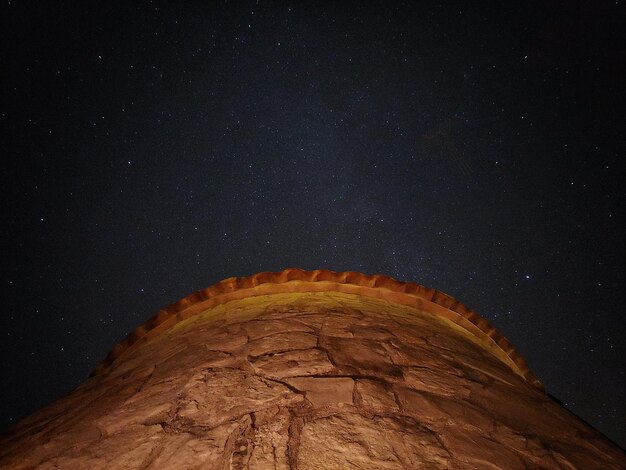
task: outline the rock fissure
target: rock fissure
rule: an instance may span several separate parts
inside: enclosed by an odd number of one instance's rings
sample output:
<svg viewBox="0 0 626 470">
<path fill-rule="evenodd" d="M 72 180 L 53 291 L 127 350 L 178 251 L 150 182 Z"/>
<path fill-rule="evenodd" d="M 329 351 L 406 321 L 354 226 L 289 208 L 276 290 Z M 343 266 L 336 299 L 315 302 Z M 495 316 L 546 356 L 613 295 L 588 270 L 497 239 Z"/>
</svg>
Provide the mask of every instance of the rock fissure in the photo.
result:
<svg viewBox="0 0 626 470">
<path fill-rule="evenodd" d="M 293 352 L 309 351 L 313 349 L 320 349 L 316 347 L 306 347 L 304 348 L 278 349 L 271 352 L 258 355 L 248 355 L 247 358 L 249 362 L 255 362 L 262 359 L 274 357 L 274 356 L 286 353 Z"/>
<path fill-rule="evenodd" d="M 300 390 L 287 382 L 280 380 L 271 378 L 263 377 L 262 376 L 262 380 L 265 380 L 283 385 L 291 391 L 306 398 L 306 396 L 305 392 Z"/>
<path fill-rule="evenodd" d="M 290 418 L 288 428 L 287 455 L 290 470 L 298 470 L 298 458 L 300 442 L 300 434 L 304 426 L 304 422 L 303 418 L 294 415 L 290 409 Z"/>
</svg>

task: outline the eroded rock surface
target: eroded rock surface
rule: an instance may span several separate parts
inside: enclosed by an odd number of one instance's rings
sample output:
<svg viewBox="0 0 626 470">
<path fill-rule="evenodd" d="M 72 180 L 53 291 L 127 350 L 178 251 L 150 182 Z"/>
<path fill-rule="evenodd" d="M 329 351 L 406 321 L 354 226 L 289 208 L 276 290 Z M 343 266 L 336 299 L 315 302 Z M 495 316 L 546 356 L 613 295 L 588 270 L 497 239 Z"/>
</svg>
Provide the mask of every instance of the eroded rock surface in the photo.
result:
<svg viewBox="0 0 626 470">
<path fill-rule="evenodd" d="M 277 294 L 232 301 L 185 321 L 127 354 L 104 373 L 92 377 L 72 393 L 21 422 L 0 440 L 0 468 L 32 468 L 241 469 L 368 469 L 625 468 L 625 453 L 511 370 L 460 329 L 446 321 L 412 308 L 350 294 L 326 292 Z"/>
</svg>

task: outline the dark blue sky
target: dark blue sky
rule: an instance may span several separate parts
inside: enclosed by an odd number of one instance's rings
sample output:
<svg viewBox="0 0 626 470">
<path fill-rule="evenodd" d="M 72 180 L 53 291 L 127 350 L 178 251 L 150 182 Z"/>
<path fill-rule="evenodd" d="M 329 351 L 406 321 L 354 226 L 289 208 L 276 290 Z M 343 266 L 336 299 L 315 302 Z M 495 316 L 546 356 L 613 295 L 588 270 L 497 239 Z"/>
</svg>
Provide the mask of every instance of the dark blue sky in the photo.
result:
<svg viewBox="0 0 626 470">
<path fill-rule="evenodd" d="M 2 180 L 4 224 L 0 228 L 4 256 L 1 367 L 3 398 L 0 414 L 3 428 L 79 384 L 117 341 L 161 307 L 225 277 L 296 267 L 383 273 L 447 292 L 485 316 L 514 344 L 552 395 L 621 445 L 626 443 L 624 308 L 619 295 L 624 285 L 624 185 L 620 162 L 624 157 L 625 8 L 621 2 L 474 2 L 464 6 L 434 3 L 259 3 L 158 2 L 123 4 L 4 4 L 2 32 Z"/>
</svg>

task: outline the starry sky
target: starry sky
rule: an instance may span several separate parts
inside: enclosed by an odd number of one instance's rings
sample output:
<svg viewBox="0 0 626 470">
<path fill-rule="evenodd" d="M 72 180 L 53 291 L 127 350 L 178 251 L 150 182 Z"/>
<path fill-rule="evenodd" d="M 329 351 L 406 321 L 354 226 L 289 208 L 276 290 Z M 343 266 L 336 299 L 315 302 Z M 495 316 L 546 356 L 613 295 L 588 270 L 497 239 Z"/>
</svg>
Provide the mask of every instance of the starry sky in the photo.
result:
<svg viewBox="0 0 626 470">
<path fill-rule="evenodd" d="M 0 121 L 2 141 L 2 311 L 0 315 L 1 430 L 79 385 L 118 340 L 162 307 L 224 278 L 294 267 L 382 273 L 447 292 L 486 317 L 516 346 L 553 397 L 622 446 L 626 445 L 626 401 L 624 309 L 620 293 L 624 286 L 624 173 L 618 168 L 625 155 L 625 9 L 622 1 L 547 1 L 527 2 L 155 2 L 4 2 L 0 31 L 2 52 Z"/>
</svg>

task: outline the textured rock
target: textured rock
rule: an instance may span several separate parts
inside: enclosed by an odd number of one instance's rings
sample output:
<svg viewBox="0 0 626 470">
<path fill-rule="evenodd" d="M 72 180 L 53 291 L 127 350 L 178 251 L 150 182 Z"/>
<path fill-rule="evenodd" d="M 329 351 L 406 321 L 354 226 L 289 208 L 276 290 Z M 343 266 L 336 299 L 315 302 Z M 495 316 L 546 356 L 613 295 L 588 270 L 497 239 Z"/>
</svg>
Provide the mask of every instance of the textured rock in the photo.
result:
<svg viewBox="0 0 626 470">
<path fill-rule="evenodd" d="M 0 440 L 0 468 L 136 468 L 287 469 L 352 468 L 357 469 L 472 468 L 626 468 L 624 452 L 544 394 L 525 369 L 515 369 L 502 353 L 494 354 L 494 345 L 453 321 L 455 317 L 402 304 L 368 296 L 306 286 L 284 283 L 284 292 L 243 296 L 195 312 L 184 319 L 179 318 L 157 335 L 143 332 L 105 367 L 70 394 L 22 421 Z"/>
</svg>

